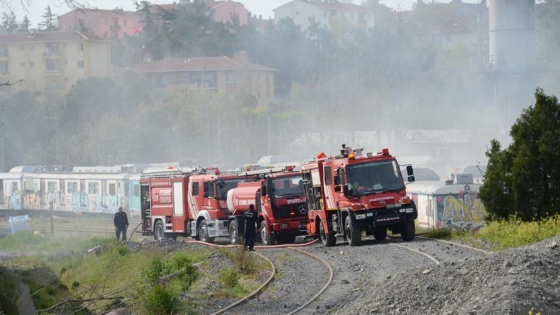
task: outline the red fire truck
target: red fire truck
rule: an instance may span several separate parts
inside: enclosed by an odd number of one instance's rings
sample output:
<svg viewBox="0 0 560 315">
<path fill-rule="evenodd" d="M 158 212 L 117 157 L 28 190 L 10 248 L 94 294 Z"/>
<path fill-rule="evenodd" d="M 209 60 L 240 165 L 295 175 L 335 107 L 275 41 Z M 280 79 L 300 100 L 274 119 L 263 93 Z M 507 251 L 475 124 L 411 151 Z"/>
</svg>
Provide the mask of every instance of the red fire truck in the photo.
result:
<svg viewBox="0 0 560 315">
<path fill-rule="evenodd" d="M 333 157 L 328 157 L 323 153 L 319 154 L 314 161 L 302 164 L 302 169 L 307 197 L 309 223 L 307 227 L 309 235 L 319 237 L 325 246 L 332 246 L 336 244 L 336 235 L 342 236 L 352 246 L 361 245 L 362 231 L 369 235 L 373 235 L 375 239 L 382 240 L 386 239 L 388 230 L 396 234 L 400 233 L 401 237 L 404 241 L 412 241 L 415 236 L 415 225 L 414 221 L 418 216 L 416 206 L 407 195 L 404 181 L 397 160 L 389 154 L 389 150 L 385 149 L 376 154 L 368 153 L 362 155 L 362 149 L 353 150 L 343 144 L 341 154 Z M 407 170 L 408 182 L 414 182 L 412 166 L 408 165 Z"/>
<path fill-rule="evenodd" d="M 169 169 L 157 170 L 147 170 L 140 176 L 141 192 L 144 197 L 141 208 L 143 235 L 153 235 L 155 239 L 170 238 L 175 239 L 179 236 L 190 236 L 205 242 L 213 242 L 216 237 L 229 237 L 229 212 L 227 208 L 227 192 L 249 177 L 240 177 L 235 173 L 220 173 L 219 169 L 199 168 L 182 168 L 170 167 Z"/>
<path fill-rule="evenodd" d="M 286 243 L 293 243 L 298 235 L 307 235 L 307 205 L 303 185 L 302 172 L 294 170 L 294 167 L 283 167 L 243 172 L 240 176 L 257 176 L 257 181 L 247 181 L 240 183 L 237 188 L 231 189 L 228 193 L 228 207 L 233 218 L 230 224 L 230 240 L 232 244 L 240 244 L 244 229 L 243 213 L 247 210 L 250 204 L 254 204 L 259 215 L 257 225 L 262 243 L 266 245 L 272 245 Z"/>
</svg>

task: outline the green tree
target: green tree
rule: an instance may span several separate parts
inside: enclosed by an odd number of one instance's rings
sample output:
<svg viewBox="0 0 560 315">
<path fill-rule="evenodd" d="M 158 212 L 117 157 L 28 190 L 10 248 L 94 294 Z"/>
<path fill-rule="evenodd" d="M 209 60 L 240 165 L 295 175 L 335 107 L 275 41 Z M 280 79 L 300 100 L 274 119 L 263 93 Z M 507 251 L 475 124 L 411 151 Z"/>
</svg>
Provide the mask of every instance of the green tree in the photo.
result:
<svg viewBox="0 0 560 315">
<path fill-rule="evenodd" d="M 100 164 L 113 165 L 126 160 L 126 152 L 127 144 L 134 135 L 128 132 L 130 122 L 127 118 L 133 110 L 133 104 L 129 104 L 123 97 L 123 89 L 118 83 L 109 78 L 92 78 L 79 80 L 70 90 L 65 98 L 62 110 L 63 116 L 61 116 L 59 128 L 63 130 L 65 135 L 70 135 L 67 142 L 71 148 L 81 148 L 70 153 L 71 157 L 67 159 L 73 164 L 96 165 Z"/>
<path fill-rule="evenodd" d="M 45 159 L 45 153 L 40 153 L 46 148 L 46 144 L 49 139 L 48 135 L 44 133 L 46 123 L 48 123 L 47 118 L 41 110 L 37 92 L 23 90 L 11 93 L 0 99 L 0 108 L 2 123 L 0 130 L 0 138 L 2 138 L 2 152 L 1 156 L 3 157 L 2 166 L 6 170 L 17 165 L 24 165 L 41 164 Z"/>
<path fill-rule="evenodd" d="M 484 184 L 481 188 L 480 195 L 492 219 L 503 219 L 513 215 L 525 221 L 538 220 L 560 213 L 560 150 L 560 105 L 556 96 L 546 96 L 540 87 L 535 94 L 535 105 L 525 109 L 521 115 L 513 125 L 510 132 L 512 142 L 507 149 L 501 150 L 499 142 L 495 139 L 491 143 L 491 147 L 487 154 L 489 160 Z"/>
<path fill-rule="evenodd" d="M 30 29 L 31 23 L 27 15 L 26 15 L 23 20 L 18 26 L 18 32 L 28 32 Z"/>
<path fill-rule="evenodd" d="M 0 29 L 1 30 L 5 32 L 9 32 L 10 33 L 15 31 L 18 27 L 16 20 L 16 16 L 14 12 L 12 10 L 10 14 L 4 13 L 2 15 L 2 23 Z"/>
<path fill-rule="evenodd" d="M 57 19 L 57 15 L 53 14 L 51 10 L 50 5 L 48 5 L 45 10 L 45 12 L 42 16 L 44 19 L 44 21 L 38 25 L 41 27 L 41 30 L 48 31 L 54 31 L 58 30 Z"/>
</svg>

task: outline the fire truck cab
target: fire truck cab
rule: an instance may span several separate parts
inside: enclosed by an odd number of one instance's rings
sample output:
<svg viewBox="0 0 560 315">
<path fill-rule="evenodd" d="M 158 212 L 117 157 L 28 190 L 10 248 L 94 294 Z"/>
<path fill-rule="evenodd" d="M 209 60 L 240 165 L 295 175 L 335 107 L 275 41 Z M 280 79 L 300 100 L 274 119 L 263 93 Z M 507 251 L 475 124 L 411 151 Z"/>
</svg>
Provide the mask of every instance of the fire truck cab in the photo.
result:
<svg viewBox="0 0 560 315">
<path fill-rule="evenodd" d="M 294 170 L 294 167 L 283 167 L 281 168 L 265 169 L 243 172 L 239 176 L 257 176 L 257 181 L 240 183 L 237 188 L 228 191 L 228 207 L 232 216 L 230 227 L 230 240 L 233 245 L 241 242 L 244 229 L 243 214 L 248 208 L 250 204 L 254 204 L 258 213 L 257 228 L 263 245 L 272 245 L 286 243 L 293 243 L 298 235 L 307 235 L 307 204 L 303 187 L 302 172 Z"/>
<path fill-rule="evenodd" d="M 363 230 L 368 236 L 373 235 L 375 239 L 382 240 L 386 239 L 388 230 L 396 234 L 400 233 L 403 241 L 413 241 L 415 234 L 415 220 L 418 216 L 416 206 L 406 194 L 406 187 L 397 160 L 389 154 L 389 149 L 384 149 L 376 154 L 369 153 L 363 154 L 361 149 L 353 150 L 343 144 L 340 155 L 328 157 L 323 153 L 319 154 L 315 160 L 302 164 L 302 169 L 307 197 L 309 223 L 307 227 L 309 235 L 319 237 L 325 246 L 332 246 L 336 244 L 336 235 L 341 236 L 352 246 L 357 246 L 361 244 Z M 412 166 L 408 165 L 407 170 L 407 182 L 413 182 L 414 178 Z"/>
</svg>

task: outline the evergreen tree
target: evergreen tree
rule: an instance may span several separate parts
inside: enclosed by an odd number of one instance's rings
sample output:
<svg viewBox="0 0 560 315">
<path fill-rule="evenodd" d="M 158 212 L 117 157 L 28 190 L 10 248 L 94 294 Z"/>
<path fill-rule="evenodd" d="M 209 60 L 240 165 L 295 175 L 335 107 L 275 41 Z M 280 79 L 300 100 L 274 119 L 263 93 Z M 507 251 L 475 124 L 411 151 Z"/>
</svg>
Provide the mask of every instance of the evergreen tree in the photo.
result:
<svg viewBox="0 0 560 315">
<path fill-rule="evenodd" d="M 22 22 L 19 24 L 18 29 L 19 32 L 29 32 L 31 24 L 31 23 L 28 17 L 26 16 L 25 16 Z"/>
<path fill-rule="evenodd" d="M 57 15 L 53 14 L 51 10 L 50 5 L 48 5 L 45 11 L 44 15 L 41 15 L 44 19 L 43 23 L 38 24 L 41 28 L 41 30 L 48 31 L 54 31 L 58 30 L 57 19 Z"/>
<path fill-rule="evenodd" d="M 484 184 L 481 188 L 480 195 L 492 219 L 504 219 L 514 215 L 525 221 L 538 220 L 560 213 L 560 157 L 560 105 L 556 96 L 546 96 L 540 87 L 535 94 L 536 104 L 525 109 L 511 129 L 510 134 L 513 141 L 506 150 L 501 150 L 498 140 L 492 140 L 491 148 L 487 153 L 489 160 Z"/>
<path fill-rule="evenodd" d="M 2 19 L 1 30 L 9 33 L 14 32 L 17 28 L 18 26 L 16 22 L 16 16 L 15 14 L 12 10 L 10 14 L 4 13 L 2 15 Z"/>
</svg>

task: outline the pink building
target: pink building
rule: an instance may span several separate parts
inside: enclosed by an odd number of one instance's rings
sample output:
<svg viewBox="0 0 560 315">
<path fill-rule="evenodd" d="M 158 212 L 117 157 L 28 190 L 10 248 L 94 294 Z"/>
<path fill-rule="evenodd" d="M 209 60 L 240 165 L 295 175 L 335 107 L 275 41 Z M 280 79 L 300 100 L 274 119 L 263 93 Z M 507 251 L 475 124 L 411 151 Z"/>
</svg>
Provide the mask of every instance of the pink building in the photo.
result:
<svg viewBox="0 0 560 315">
<path fill-rule="evenodd" d="M 248 23 L 249 13 L 243 4 L 234 1 L 228 0 L 226 1 L 208 1 L 208 5 L 214 10 L 214 20 L 220 22 L 225 23 L 232 22 L 233 16 L 237 16 L 239 20 L 239 25 L 245 25 Z"/>
<path fill-rule="evenodd" d="M 59 16 L 59 25 L 61 30 L 73 30 L 88 31 L 101 37 L 108 38 L 117 38 L 121 39 L 128 35 L 133 35 L 139 31 L 139 17 L 135 12 L 119 10 L 87 9 L 76 9 Z"/>
<path fill-rule="evenodd" d="M 240 25 L 244 25 L 248 24 L 249 16 L 249 11 L 245 8 L 243 4 L 233 1 L 229 0 L 221 1 L 217 1 L 207 0 L 206 3 L 208 7 L 214 11 L 213 16 L 214 21 L 218 22 L 227 23 L 233 23 L 234 16 L 237 16 Z M 152 5 L 151 12 L 156 13 L 159 7 L 165 10 L 175 10 L 179 8 L 179 5 L 188 5 L 188 3 L 183 3 L 186 1 L 181 1 L 178 3 L 174 2 L 170 4 Z"/>
</svg>

